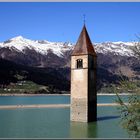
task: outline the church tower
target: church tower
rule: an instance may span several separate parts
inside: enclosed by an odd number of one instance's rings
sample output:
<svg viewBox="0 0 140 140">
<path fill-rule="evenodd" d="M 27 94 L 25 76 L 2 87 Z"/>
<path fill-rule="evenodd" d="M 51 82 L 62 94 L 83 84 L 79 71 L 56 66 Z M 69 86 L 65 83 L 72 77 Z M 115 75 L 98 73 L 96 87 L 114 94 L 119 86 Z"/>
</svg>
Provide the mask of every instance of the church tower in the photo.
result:
<svg viewBox="0 0 140 140">
<path fill-rule="evenodd" d="M 90 39 L 85 25 L 84 25 L 78 40 L 71 55 L 71 114 L 70 112 L 71 121 L 84 122 L 89 122 L 96 121 L 97 119 L 97 101 L 96 82 L 96 64 L 97 66 L 96 59 L 96 54 L 93 46 Z"/>
</svg>

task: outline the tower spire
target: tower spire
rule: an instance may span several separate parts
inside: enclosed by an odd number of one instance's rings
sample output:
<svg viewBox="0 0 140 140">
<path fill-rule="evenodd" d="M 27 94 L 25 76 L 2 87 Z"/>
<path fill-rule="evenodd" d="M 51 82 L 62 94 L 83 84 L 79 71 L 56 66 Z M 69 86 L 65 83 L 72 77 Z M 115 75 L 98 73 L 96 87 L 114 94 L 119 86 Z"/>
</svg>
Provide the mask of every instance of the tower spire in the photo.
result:
<svg viewBox="0 0 140 140">
<path fill-rule="evenodd" d="M 84 25 L 77 42 L 71 55 L 71 115 L 71 121 L 84 122 L 89 122 L 96 121 L 97 119 L 97 100 L 96 81 L 96 77 L 97 57 L 96 59 L 97 56 L 89 36 L 85 25 Z M 84 22 L 85 24 L 85 20 L 84 18 Z"/>
<path fill-rule="evenodd" d="M 95 51 L 92 43 L 89 36 L 85 25 L 84 25 L 79 37 L 79 38 L 76 44 L 72 53 L 72 55 L 85 55 L 90 54 L 94 56 L 96 56 L 96 52 Z"/>
</svg>

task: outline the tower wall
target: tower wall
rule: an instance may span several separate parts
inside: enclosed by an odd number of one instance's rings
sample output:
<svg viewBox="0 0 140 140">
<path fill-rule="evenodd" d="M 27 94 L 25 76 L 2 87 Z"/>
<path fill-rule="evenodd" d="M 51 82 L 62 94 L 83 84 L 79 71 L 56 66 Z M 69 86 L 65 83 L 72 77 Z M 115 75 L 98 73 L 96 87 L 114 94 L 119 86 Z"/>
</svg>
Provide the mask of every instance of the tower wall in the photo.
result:
<svg viewBox="0 0 140 140">
<path fill-rule="evenodd" d="M 94 63 L 93 58 L 93 56 L 87 55 L 83 55 L 79 56 L 72 56 L 71 59 L 71 117 L 71 121 L 88 122 L 97 120 L 96 119 L 96 90 L 94 87 L 95 81 L 95 74 L 94 69 L 92 64 Z M 83 68 L 77 69 L 76 66 L 76 60 L 78 59 L 82 59 L 83 61 Z"/>
<path fill-rule="evenodd" d="M 95 121 L 97 120 L 97 98 L 96 83 L 96 57 L 91 56 L 93 55 L 88 55 L 88 66 L 89 64 L 88 71 L 88 122 Z"/>
<path fill-rule="evenodd" d="M 88 101 L 88 68 L 87 70 L 88 64 L 88 57 L 87 55 L 83 55 L 81 56 L 72 56 L 71 59 L 71 120 L 74 121 L 87 122 L 88 117 L 87 119 L 88 107 L 87 105 Z M 76 68 L 76 60 L 78 59 L 82 59 L 83 61 L 83 68 L 79 69 Z"/>
</svg>

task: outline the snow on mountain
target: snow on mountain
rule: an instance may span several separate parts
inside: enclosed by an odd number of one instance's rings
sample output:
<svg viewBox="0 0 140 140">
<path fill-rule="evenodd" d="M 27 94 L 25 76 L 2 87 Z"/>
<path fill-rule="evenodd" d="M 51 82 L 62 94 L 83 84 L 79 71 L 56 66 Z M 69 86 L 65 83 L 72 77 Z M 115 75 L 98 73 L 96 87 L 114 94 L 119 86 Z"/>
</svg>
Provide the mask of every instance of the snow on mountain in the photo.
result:
<svg viewBox="0 0 140 140">
<path fill-rule="evenodd" d="M 69 43 L 67 45 L 70 47 L 66 47 L 65 44 L 66 43 L 58 42 L 50 42 L 45 40 L 43 41 L 39 41 L 35 40 L 37 41 L 27 39 L 22 37 L 23 36 L 18 36 L 2 43 L 0 43 L 1 48 L 2 47 L 6 47 L 11 48 L 24 53 L 24 50 L 28 48 L 29 49 L 35 50 L 36 51 L 44 55 L 47 55 L 48 51 L 48 50 L 52 50 L 53 53 L 61 57 L 62 55 L 63 57 L 63 53 L 66 51 L 70 50 L 73 45 Z"/>
<path fill-rule="evenodd" d="M 113 53 L 117 55 L 126 56 L 134 56 L 134 55 L 131 49 L 129 48 L 133 46 L 134 46 L 134 42 L 122 42 L 118 41 L 120 42 L 109 42 L 99 43 L 97 44 L 96 42 L 95 46 L 95 50 L 99 53 L 104 53 L 104 54 L 109 52 Z"/>
<path fill-rule="evenodd" d="M 6 41 L 0 43 L 0 48 L 7 47 L 10 49 L 13 49 L 20 52 L 24 53 L 24 50 L 27 49 L 31 49 L 37 51 L 39 53 L 44 54 L 42 55 L 47 55 L 48 51 L 50 50 L 55 54 L 60 57 L 63 57 L 63 54 L 64 52 L 72 50 L 74 46 L 74 44 L 68 42 L 62 43 L 64 42 L 50 42 L 46 40 L 32 40 L 24 38 L 22 36 L 18 36 Z M 96 52 L 101 53 L 109 53 L 109 52 L 113 53 L 117 55 L 128 56 L 134 56 L 132 51 L 131 51 L 130 47 L 134 45 L 134 43 L 132 42 L 124 42 L 121 41 L 117 42 L 110 42 L 98 43 L 94 43 L 94 45 Z"/>
</svg>

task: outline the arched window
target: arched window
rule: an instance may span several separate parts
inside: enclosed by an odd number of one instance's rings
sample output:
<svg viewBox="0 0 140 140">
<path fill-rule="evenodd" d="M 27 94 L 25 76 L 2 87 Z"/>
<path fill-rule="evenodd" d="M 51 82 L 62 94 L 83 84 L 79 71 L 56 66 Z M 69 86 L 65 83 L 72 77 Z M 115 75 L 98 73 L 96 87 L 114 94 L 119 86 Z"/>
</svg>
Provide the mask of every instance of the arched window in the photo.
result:
<svg viewBox="0 0 140 140">
<path fill-rule="evenodd" d="M 77 63 L 77 68 L 83 68 L 83 60 L 81 59 L 77 59 L 76 62 L 77 60 L 76 65 Z"/>
</svg>

